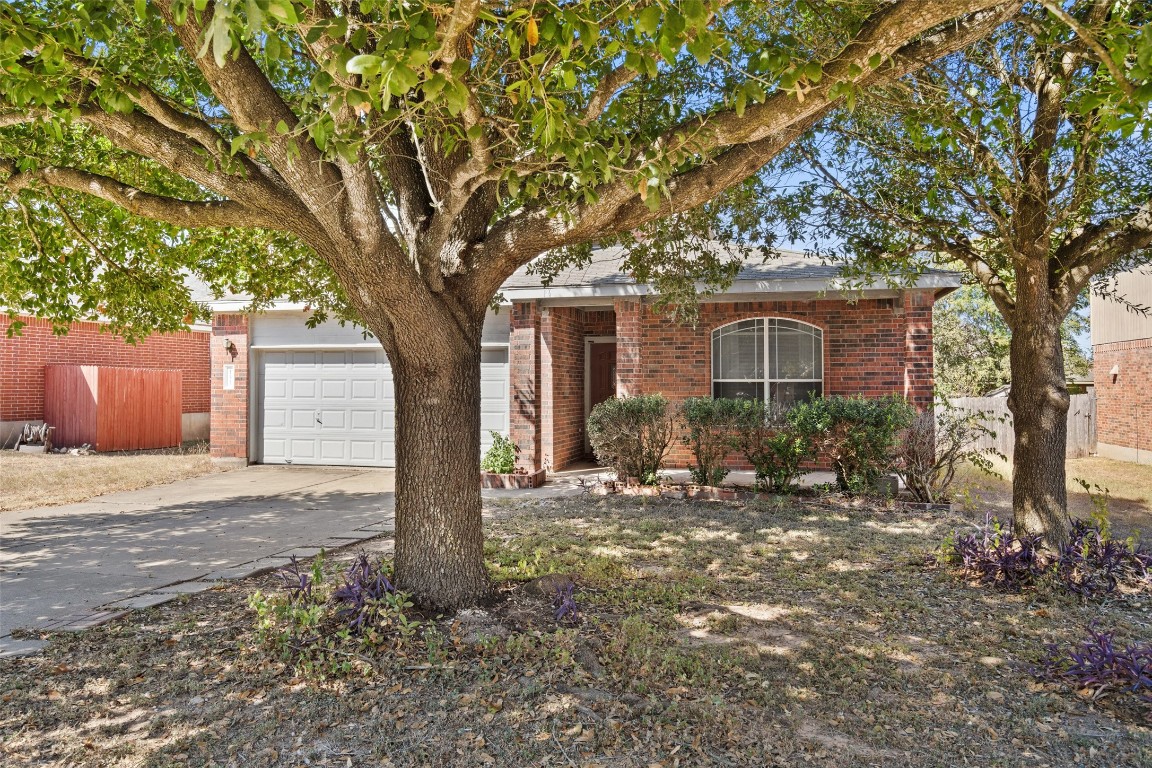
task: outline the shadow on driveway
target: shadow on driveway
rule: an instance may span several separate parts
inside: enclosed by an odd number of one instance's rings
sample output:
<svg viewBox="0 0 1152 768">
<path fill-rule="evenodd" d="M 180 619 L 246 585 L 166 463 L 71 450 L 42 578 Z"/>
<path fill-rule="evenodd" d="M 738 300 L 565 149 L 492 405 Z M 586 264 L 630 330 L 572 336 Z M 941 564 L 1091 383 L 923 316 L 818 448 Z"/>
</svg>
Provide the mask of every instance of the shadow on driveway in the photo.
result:
<svg viewBox="0 0 1152 768">
<path fill-rule="evenodd" d="M 0 513 L 0 654 L 33 651 L 38 644 L 11 638 L 13 629 L 80 629 L 103 622 L 129 608 L 153 606 L 183 594 L 206 590 L 219 579 L 235 579 L 284 564 L 291 555 L 307 556 L 393 531 L 393 472 L 384 470 L 301 467 L 251 467 L 227 473 L 204 476 L 162 486 L 111 495 L 68 506 Z"/>
</svg>

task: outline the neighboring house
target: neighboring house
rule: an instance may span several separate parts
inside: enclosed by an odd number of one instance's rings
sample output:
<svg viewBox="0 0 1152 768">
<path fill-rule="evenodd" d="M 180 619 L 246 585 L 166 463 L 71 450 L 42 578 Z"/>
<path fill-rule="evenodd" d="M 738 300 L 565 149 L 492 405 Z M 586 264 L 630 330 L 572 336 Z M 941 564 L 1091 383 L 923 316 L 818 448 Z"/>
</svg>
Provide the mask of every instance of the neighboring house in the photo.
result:
<svg viewBox="0 0 1152 768">
<path fill-rule="evenodd" d="M 42 424 L 45 411 L 45 366 L 50 365 L 86 365 L 147 368 L 178 369 L 182 372 L 182 432 L 184 440 L 207 439 L 209 431 L 210 335 L 205 329 L 151 336 L 133 346 L 103 329 L 100 322 L 74 322 L 66 335 L 54 335 L 50 321 L 26 316 L 18 316 L 25 324 L 20 335 L 6 336 L 12 322 L 7 314 L 0 313 L 0 446 L 11 447 L 25 423 Z"/>
<path fill-rule="evenodd" d="M 1097 450 L 1099 456 L 1152 465 L 1152 312 L 1142 314 L 1114 301 L 1093 295 L 1091 301 L 1091 319 L 1097 413 Z M 1114 280 L 1115 292 L 1136 306 L 1152 307 L 1152 265 L 1119 275 Z"/>
<path fill-rule="evenodd" d="M 931 270 L 906 289 L 893 289 L 882 282 L 842 296 L 838 269 L 791 252 L 766 263 L 748 263 L 728 290 L 703 302 L 696 326 L 683 325 L 654 310 L 652 291 L 619 271 L 620 249 L 594 252 L 590 266 L 566 270 L 547 286 L 522 269 L 501 289 L 506 305 L 487 319 L 483 335 L 481 425 L 485 448 L 492 430 L 512 435 L 523 467 L 559 470 L 588 457 L 584 423 L 591 406 L 616 394 L 663 393 L 676 405 L 691 396 L 770 397 L 787 402 L 815 394 L 903 395 L 921 408 L 932 407 L 932 305 L 937 298 L 961 285 L 958 275 Z M 304 307 L 283 305 L 257 315 L 244 314 L 244 298 L 213 302 L 212 451 L 217 459 L 244 462 L 394 466 L 394 391 L 389 367 L 379 344 L 354 327 L 329 323 L 306 329 Z M 687 453 L 678 445 L 670 465 L 686 465 Z"/>
</svg>

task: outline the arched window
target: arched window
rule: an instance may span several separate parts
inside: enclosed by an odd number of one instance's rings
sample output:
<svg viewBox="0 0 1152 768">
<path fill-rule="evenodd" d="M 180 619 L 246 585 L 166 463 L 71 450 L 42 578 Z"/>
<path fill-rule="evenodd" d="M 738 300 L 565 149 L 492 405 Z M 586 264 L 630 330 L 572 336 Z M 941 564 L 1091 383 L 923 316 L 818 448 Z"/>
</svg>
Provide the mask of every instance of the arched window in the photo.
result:
<svg viewBox="0 0 1152 768">
<path fill-rule="evenodd" d="M 771 400 L 785 405 L 806 399 L 811 392 L 822 396 L 822 329 L 802 322 L 772 318 L 757 318 L 729 324 L 715 329 L 712 335 L 712 359 L 713 397 Z"/>
</svg>

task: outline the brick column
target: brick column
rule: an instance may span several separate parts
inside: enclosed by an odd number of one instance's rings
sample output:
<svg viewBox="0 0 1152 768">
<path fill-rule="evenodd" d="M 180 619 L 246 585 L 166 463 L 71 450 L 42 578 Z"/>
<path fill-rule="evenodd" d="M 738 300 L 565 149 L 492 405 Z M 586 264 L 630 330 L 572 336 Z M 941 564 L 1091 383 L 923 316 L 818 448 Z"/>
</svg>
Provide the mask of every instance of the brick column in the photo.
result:
<svg viewBox="0 0 1152 768">
<path fill-rule="evenodd" d="M 642 394 L 642 317 L 644 310 L 640 299 L 615 299 L 614 305 L 616 318 L 617 397 L 624 397 Z"/>
<path fill-rule="evenodd" d="M 244 314 L 215 314 L 210 345 L 211 365 L 211 455 L 214 462 L 248 464 L 249 373 L 248 368 L 248 316 Z M 225 389 L 226 366 L 231 366 L 232 389 Z M 232 347 L 225 348 L 225 338 L 231 342 Z"/>
<path fill-rule="evenodd" d="M 539 308 L 536 302 L 514 302 L 510 314 L 510 438 L 520 449 L 517 462 L 518 466 L 530 472 L 542 468 L 541 435 L 541 396 L 539 339 L 541 322 Z"/>
<path fill-rule="evenodd" d="M 932 320 L 933 294 L 929 291 L 907 291 L 903 293 L 905 328 L 904 396 L 919 411 L 930 410 L 933 406 L 933 365 Z"/>
</svg>

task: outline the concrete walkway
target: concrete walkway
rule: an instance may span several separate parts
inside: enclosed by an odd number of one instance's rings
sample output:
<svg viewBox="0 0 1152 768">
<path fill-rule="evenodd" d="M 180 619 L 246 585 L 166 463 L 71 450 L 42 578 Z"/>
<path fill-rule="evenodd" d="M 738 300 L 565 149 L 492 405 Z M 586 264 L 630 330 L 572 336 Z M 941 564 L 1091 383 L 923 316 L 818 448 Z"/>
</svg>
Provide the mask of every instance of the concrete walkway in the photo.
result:
<svg viewBox="0 0 1152 768">
<path fill-rule="evenodd" d="M 94 626 L 132 608 L 146 607 L 210 588 L 217 580 L 242 578 L 256 572 L 283 565 L 291 555 L 311 556 L 323 548 L 346 546 L 393 530 L 393 474 L 390 470 L 255 466 L 145 489 L 106 495 L 79 504 L 0 513 L 0 656 L 34 652 L 44 643 L 11 637 L 16 628 L 64 630 Z"/>
</svg>

